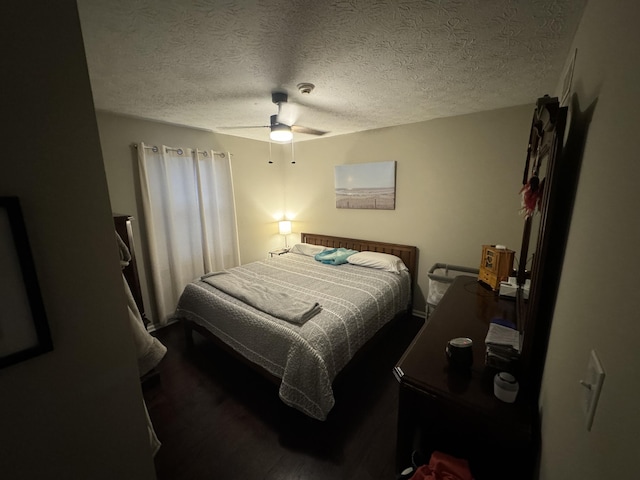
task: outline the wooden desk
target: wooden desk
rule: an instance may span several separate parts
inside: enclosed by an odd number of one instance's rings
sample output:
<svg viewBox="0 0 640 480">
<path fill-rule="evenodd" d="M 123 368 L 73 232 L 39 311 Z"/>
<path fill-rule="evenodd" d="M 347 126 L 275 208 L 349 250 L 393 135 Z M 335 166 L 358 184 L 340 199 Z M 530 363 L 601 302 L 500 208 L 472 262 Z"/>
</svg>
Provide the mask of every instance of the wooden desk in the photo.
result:
<svg viewBox="0 0 640 480">
<path fill-rule="evenodd" d="M 533 418 L 534 406 L 527 404 L 525 395 L 519 395 L 514 404 L 503 403 L 493 395 L 493 378 L 497 371 L 485 365 L 485 338 L 491 318 L 500 317 L 515 321 L 515 303 L 511 300 L 500 299 L 494 292 L 478 283 L 475 277 L 459 276 L 452 283 L 428 321 L 408 348 L 394 369 L 394 374 L 400 383 L 397 442 L 397 470 L 411 465 L 411 452 L 418 448 L 428 457 L 435 449 L 468 460 L 476 479 L 522 479 L 531 478 L 534 460 L 537 453 L 534 439 Z M 473 366 L 469 372 L 461 372 L 450 367 L 445 352 L 447 341 L 457 337 L 470 337 L 473 341 Z"/>
</svg>

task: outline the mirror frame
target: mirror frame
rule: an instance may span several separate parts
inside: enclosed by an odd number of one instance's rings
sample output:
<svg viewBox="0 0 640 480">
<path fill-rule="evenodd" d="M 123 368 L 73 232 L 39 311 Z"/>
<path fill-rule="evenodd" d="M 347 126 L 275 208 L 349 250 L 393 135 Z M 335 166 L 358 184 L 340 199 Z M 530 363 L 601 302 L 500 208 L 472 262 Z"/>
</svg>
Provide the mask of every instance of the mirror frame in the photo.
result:
<svg viewBox="0 0 640 480">
<path fill-rule="evenodd" d="M 538 99 L 533 116 L 523 178 L 523 190 L 540 171 L 544 163 L 545 177 L 536 179 L 541 190 L 536 207 L 525 217 L 517 278 L 519 287 L 516 296 L 518 327 L 523 336 L 521 356 L 521 370 L 523 377 L 527 379 L 525 393 L 537 398 L 539 391 L 546 352 L 546 348 L 561 265 L 558 257 L 550 249 L 559 229 L 555 224 L 558 203 L 562 188 L 559 165 L 567 118 L 568 107 L 560 107 L 557 98 L 545 96 Z M 533 242 L 535 246 L 530 272 L 526 269 L 529 247 Z M 535 214 L 540 216 L 538 230 L 532 232 L 532 218 Z M 529 294 L 525 294 L 525 280 L 530 280 Z M 536 238 L 531 237 L 537 233 Z"/>
</svg>

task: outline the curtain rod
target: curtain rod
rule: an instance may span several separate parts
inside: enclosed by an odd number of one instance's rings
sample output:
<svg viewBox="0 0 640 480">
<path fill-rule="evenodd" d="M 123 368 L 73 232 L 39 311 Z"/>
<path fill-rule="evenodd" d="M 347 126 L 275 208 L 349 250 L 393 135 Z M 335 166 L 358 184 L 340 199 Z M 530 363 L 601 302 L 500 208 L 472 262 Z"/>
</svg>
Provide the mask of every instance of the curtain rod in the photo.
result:
<svg viewBox="0 0 640 480">
<path fill-rule="evenodd" d="M 225 158 L 227 154 L 223 152 L 221 152 L 213 151 L 213 155 L 219 156 L 223 158 Z M 183 152 L 183 150 L 179 148 L 175 149 L 176 148 L 166 148 L 169 150 L 178 152 L 181 155 Z M 159 150 L 157 146 L 146 146 L 143 148 L 147 148 L 152 150 L 156 152 Z M 138 144 L 133 143 L 132 146 L 137 149 L 138 148 Z M 207 150 L 203 151 L 205 155 L 207 154 Z M 234 155 L 230 154 L 229 154 L 230 157 Z"/>
</svg>

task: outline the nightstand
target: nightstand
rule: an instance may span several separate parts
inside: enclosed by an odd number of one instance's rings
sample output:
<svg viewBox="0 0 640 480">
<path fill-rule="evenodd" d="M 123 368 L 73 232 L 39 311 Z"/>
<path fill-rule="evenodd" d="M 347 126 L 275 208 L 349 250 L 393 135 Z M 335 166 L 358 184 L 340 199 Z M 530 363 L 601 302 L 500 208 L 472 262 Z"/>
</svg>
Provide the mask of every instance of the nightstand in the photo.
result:
<svg viewBox="0 0 640 480">
<path fill-rule="evenodd" d="M 280 248 L 282 249 L 272 250 L 274 251 L 269 251 L 269 256 L 272 257 L 281 255 L 289 252 L 290 249 L 288 248 Z"/>
</svg>

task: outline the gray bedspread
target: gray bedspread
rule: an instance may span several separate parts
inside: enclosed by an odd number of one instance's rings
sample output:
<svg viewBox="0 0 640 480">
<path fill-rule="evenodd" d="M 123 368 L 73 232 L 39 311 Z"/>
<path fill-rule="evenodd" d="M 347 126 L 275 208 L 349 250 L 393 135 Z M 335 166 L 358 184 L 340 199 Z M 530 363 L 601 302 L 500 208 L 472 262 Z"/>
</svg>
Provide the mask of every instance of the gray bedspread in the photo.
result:
<svg viewBox="0 0 640 480">
<path fill-rule="evenodd" d="M 261 284 L 306 303 L 319 303 L 321 311 L 300 325 L 274 317 L 241 301 L 201 280 L 197 280 L 187 286 L 181 296 L 176 312 L 176 317 L 188 319 L 204 327 L 250 361 L 261 366 L 281 380 L 279 395 L 283 402 L 316 419 L 325 420 L 334 403 L 332 384 L 335 377 L 365 342 L 398 313 L 406 310 L 410 300 L 410 279 L 407 271 L 400 275 L 370 268 L 346 264 L 337 266 L 322 264 L 311 257 L 291 253 L 230 269 L 227 273 L 243 281 Z"/>
</svg>

